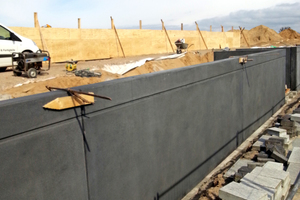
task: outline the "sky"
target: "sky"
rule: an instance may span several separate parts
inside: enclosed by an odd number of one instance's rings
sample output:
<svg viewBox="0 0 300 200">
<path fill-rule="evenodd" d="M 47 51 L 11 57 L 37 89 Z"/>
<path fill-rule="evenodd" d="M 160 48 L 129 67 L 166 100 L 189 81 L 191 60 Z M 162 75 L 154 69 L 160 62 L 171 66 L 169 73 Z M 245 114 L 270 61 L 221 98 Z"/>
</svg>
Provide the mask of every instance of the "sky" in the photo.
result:
<svg viewBox="0 0 300 200">
<path fill-rule="evenodd" d="M 20 0 L 0 0 L 0 23 L 10 27 L 34 27 L 34 12 L 37 12 L 40 25 L 48 24 L 56 28 L 78 28 L 78 18 L 81 18 L 81 28 L 104 29 L 110 28 L 110 16 L 112 16 L 117 29 L 139 29 L 139 20 L 142 20 L 143 29 L 161 29 L 161 19 L 163 19 L 165 26 L 167 30 L 180 30 L 182 22 L 185 30 L 196 30 L 195 22 L 196 20 L 201 30 L 209 30 L 211 24 L 213 31 L 221 31 L 221 25 L 223 25 L 225 31 L 230 30 L 233 25 L 236 30 L 240 26 L 248 30 L 259 25 L 264 25 L 278 32 L 281 27 L 290 27 L 300 33 L 300 0 L 226 0 L 188 0 L 184 1 L 174 0 L 132 0 L 128 1 L 120 0 L 26 0 L 28 1 Z"/>
</svg>

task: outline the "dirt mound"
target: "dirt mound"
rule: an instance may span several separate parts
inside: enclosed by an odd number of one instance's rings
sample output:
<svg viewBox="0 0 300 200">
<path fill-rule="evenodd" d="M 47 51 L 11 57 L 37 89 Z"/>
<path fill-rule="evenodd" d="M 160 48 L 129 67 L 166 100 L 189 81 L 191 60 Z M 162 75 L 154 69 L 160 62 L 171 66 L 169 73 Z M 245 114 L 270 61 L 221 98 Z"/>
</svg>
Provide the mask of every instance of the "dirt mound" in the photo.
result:
<svg viewBox="0 0 300 200">
<path fill-rule="evenodd" d="M 269 43 L 273 44 L 277 42 L 282 42 L 283 40 L 283 38 L 274 30 L 267 27 L 263 25 L 261 25 L 249 30 L 250 31 L 244 30 L 243 32 L 250 46 L 253 46 L 265 44 Z M 241 44 L 242 46 L 246 46 L 246 44 L 245 40 L 241 34 Z"/>
<path fill-rule="evenodd" d="M 300 34 L 295 31 L 294 30 L 289 28 L 290 29 L 286 29 L 280 32 L 279 35 L 284 38 L 287 39 L 300 39 Z"/>
</svg>

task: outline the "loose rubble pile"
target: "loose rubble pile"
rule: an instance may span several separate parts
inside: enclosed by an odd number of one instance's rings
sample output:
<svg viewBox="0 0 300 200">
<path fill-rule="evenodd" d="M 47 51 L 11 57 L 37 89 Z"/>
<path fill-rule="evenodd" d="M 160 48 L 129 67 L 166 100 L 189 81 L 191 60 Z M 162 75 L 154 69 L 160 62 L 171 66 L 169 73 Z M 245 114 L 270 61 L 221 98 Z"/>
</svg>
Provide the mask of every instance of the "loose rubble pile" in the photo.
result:
<svg viewBox="0 0 300 200">
<path fill-rule="evenodd" d="M 240 200 L 244 199 L 263 200 L 279 200 L 286 199 L 292 186 L 296 185 L 297 186 L 298 176 L 300 172 L 300 138 L 298 137 L 300 133 L 300 108 L 293 110 L 293 114 L 289 115 L 279 116 L 275 125 L 267 130 L 266 134 L 261 136 L 253 145 L 251 151 L 255 153 L 254 159 L 250 160 L 242 158 L 237 161 L 224 175 L 225 178 L 232 178 L 234 181 L 226 185 L 219 190 L 219 197 L 224 200 Z"/>
</svg>

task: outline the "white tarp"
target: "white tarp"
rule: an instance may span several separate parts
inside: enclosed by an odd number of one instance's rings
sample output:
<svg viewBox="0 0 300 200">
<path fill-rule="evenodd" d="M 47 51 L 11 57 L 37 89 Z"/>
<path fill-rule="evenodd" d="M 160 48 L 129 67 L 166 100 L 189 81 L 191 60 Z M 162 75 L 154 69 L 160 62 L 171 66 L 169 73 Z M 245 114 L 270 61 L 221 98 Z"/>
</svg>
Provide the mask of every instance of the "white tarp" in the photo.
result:
<svg viewBox="0 0 300 200">
<path fill-rule="evenodd" d="M 154 60 L 158 60 L 171 59 L 180 58 L 186 55 L 185 54 L 185 53 L 181 54 L 174 54 L 169 56 L 165 56 L 157 58 L 147 58 L 140 60 L 139 61 L 125 64 L 115 65 L 104 65 L 104 67 L 102 69 L 108 72 L 115 74 L 122 75 L 133 69 L 143 65 L 148 61 Z"/>
</svg>

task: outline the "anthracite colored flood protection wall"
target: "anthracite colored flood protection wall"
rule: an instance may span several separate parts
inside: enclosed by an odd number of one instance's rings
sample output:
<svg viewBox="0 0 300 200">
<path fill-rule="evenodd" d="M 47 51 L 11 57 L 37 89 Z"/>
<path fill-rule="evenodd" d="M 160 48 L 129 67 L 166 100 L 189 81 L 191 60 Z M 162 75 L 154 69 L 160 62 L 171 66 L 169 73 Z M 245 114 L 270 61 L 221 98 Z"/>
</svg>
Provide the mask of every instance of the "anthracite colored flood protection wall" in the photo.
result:
<svg viewBox="0 0 300 200">
<path fill-rule="evenodd" d="M 238 58 L 234 58 L 208 63 L 121 79 L 75 88 L 111 97 L 112 101 L 97 99 L 94 105 L 59 111 L 46 110 L 41 107 L 57 97 L 67 95 L 61 91 L 44 93 L 0 102 L 1 119 L 0 124 L 0 199 L 33 199 L 46 200 L 50 199 L 91 200 L 103 199 L 107 200 L 126 199 L 134 200 L 149 199 L 180 199 L 199 182 L 254 131 L 284 104 L 286 50 L 275 51 L 249 55 L 252 61 L 242 65 L 238 63 Z"/>
<path fill-rule="evenodd" d="M 285 47 L 281 48 L 264 48 L 244 49 L 237 49 L 234 51 L 218 51 L 214 52 L 214 61 L 228 58 L 231 56 L 240 56 L 245 55 L 262 52 L 271 51 L 279 49 L 285 49 L 286 51 L 286 78 L 285 82 L 288 88 L 292 90 L 297 90 L 297 92 L 300 88 L 300 47 Z"/>
</svg>

